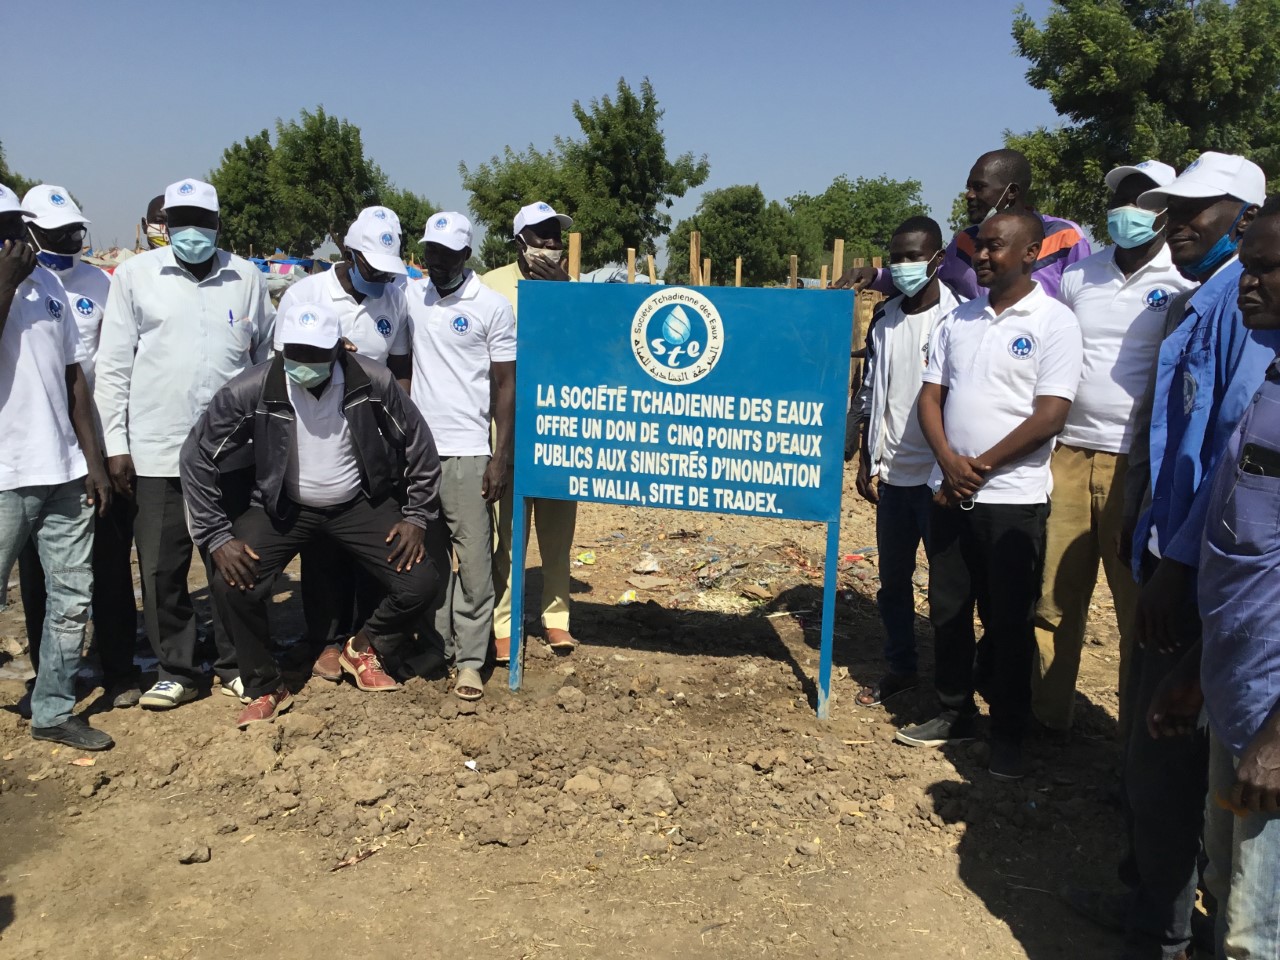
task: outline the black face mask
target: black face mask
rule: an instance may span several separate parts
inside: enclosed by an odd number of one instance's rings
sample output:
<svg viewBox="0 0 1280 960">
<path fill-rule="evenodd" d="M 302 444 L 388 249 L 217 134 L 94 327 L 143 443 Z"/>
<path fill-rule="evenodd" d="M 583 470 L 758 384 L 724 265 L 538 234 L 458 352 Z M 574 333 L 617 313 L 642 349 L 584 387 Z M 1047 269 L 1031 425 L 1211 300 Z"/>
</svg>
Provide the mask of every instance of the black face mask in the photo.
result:
<svg viewBox="0 0 1280 960">
<path fill-rule="evenodd" d="M 428 267 L 428 276 L 437 290 L 451 290 L 460 285 L 465 275 L 466 268 L 464 263 L 458 265 L 455 271 L 447 272 L 441 268 L 434 268 Z"/>
</svg>

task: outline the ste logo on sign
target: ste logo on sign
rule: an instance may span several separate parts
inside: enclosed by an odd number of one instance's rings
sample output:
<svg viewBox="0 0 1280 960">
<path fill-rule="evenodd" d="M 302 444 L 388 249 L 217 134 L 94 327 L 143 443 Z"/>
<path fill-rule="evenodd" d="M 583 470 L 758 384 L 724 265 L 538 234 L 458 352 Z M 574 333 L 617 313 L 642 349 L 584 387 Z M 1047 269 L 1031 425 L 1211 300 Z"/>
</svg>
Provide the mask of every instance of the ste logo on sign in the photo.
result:
<svg viewBox="0 0 1280 960">
<path fill-rule="evenodd" d="M 706 296 L 690 288 L 671 288 L 653 294 L 644 301 L 634 315 L 631 326 L 631 345 L 636 361 L 651 378 L 667 384 L 688 384 L 702 379 L 716 366 L 722 354 L 724 345 L 724 325 L 718 310 Z"/>
</svg>

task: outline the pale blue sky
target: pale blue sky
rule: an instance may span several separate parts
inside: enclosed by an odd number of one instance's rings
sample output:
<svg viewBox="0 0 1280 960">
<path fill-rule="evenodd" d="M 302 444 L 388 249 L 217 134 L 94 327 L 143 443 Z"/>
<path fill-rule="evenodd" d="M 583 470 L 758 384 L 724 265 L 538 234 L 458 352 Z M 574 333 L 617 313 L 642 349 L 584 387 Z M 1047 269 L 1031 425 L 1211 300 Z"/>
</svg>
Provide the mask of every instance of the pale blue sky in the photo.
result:
<svg viewBox="0 0 1280 960">
<path fill-rule="evenodd" d="M 177 178 L 206 175 L 229 143 L 319 104 L 361 126 L 366 150 L 397 184 L 424 194 L 447 209 L 467 208 L 457 164 L 478 164 L 509 145 L 548 147 L 554 136 L 578 134 L 569 105 L 613 92 L 618 78 L 651 79 L 662 107 L 669 151 L 707 154 L 712 174 L 704 189 L 758 182 L 769 198 L 822 190 L 836 175 L 918 177 L 934 213 L 943 222 L 975 156 L 1000 144 L 1002 132 L 1058 122 L 1047 95 L 1028 87 L 1010 35 L 1013 1 L 792 0 L 788 2 L 653 0 L 647 3 L 413 2 L 116 2 L 72 0 L 55 4 L 6 4 L 0 19 L 8 81 L 0 105 L 0 138 L 14 170 L 67 187 L 82 201 L 98 245 L 133 242 L 134 225 L 149 199 Z M 697 194 L 677 202 L 673 215 L 687 215 L 696 207 Z M 1042 19 L 1049 0 L 1027 0 L 1028 11 Z"/>
</svg>

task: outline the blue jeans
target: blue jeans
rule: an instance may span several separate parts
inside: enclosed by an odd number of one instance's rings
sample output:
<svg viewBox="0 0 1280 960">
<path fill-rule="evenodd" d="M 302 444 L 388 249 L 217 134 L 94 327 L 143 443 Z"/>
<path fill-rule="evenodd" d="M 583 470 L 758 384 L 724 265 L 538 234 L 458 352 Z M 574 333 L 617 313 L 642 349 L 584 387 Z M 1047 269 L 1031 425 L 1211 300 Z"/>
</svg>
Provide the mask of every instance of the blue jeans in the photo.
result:
<svg viewBox="0 0 1280 960">
<path fill-rule="evenodd" d="M 0 569 L 6 581 L 14 563 L 29 539 L 35 542 L 46 577 L 47 601 L 36 682 L 32 695 L 32 724 L 36 727 L 56 726 L 71 717 L 76 702 L 75 681 L 80 664 L 91 600 L 92 584 L 93 509 L 87 502 L 83 480 L 77 479 L 60 485 L 24 487 L 0 492 Z M 0 611 L 6 598 L 0 595 Z"/>
<path fill-rule="evenodd" d="M 918 547 L 923 540 L 926 556 L 930 555 L 929 521 L 932 493 L 927 485 L 897 486 L 882 482 L 878 485 L 879 499 L 876 518 L 877 547 L 879 555 L 880 588 L 877 594 L 877 603 L 886 635 L 884 653 L 890 672 L 902 676 L 916 675 L 918 666 L 914 628 L 916 612 L 913 579 L 916 569 Z"/>
<path fill-rule="evenodd" d="M 1221 807 L 1215 799 L 1218 794 L 1227 795 L 1235 781 L 1236 760 L 1226 745 L 1211 734 L 1210 741 L 1209 793 L 1206 804 L 1204 842 L 1209 864 L 1204 876 L 1205 884 L 1218 900 L 1217 927 L 1215 933 L 1217 960 L 1257 960 L 1280 957 L 1280 815 L 1252 813 L 1239 817 Z"/>
</svg>

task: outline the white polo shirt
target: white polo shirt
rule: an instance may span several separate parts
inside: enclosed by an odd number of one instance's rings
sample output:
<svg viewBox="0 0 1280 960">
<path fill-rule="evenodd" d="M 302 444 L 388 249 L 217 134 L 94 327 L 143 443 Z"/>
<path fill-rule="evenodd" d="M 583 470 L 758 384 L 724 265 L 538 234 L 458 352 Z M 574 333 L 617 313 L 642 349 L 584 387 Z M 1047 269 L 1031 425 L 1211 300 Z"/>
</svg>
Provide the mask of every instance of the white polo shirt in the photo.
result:
<svg viewBox="0 0 1280 960">
<path fill-rule="evenodd" d="M 341 333 L 356 346 L 358 353 L 384 365 L 390 355 L 407 355 L 410 351 L 410 338 L 404 293 L 392 283 L 386 284 L 383 296 L 376 298 L 367 297 L 360 303 L 344 289 L 338 277 L 336 267 L 322 273 L 309 276 L 292 285 L 281 298 L 278 309 L 282 313 L 291 302 L 326 302 L 332 305 L 339 317 Z M 283 346 L 277 333 L 273 348 L 279 353 Z"/>
<path fill-rule="evenodd" d="M 24 487 L 62 484 L 86 475 L 86 463 L 70 420 L 66 381 L 66 367 L 81 360 L 83 352 L 78 330 L 61 284 L 49 270 L 39 266 L 17 289 L 0 340 L 0 449 L 0 490 L 13 490 Z"/>
<path fill-rule="evenodd" d="M 177 262 L 171 246 L 138 254 L 118 265 L 114 274 L 100 336 L 94 399 L 103 428 L 106 456 L 131 454 L 137 474 L 148 477 L 178 477 L 180 448 L 214 393 L 239 372 L 269 357 L 275 317 L 264 274 L 250 261 L 218 249 L 211 272 L 200 282 Z"/>
<path fill-rule="evenodd" d="M 1135 411 L 1151 379 L 1164 332 L 1167 309 L 1177 295 L 1196 286 L 1177 273 L 1166 246 L 1146 265 L 1127 278 L 1115 264 L 1114 248 L 1106 249 L 1068 267 L 1063 273 L 1059 299 L 1074 312 L 1080 325 L 1084 352 L 1083 375 L 1060 441 L 1083 448 L 1126 455 L 1132 443 Z"/>
<path fill-rule="evenodd" d="M 335 364 L 331 378 L 318 398 L 309 390 L 286 378 L 288 396 L 295 413 L 294 443 L 290 447 L 284 478 L 285 491 L 297 504 L 319 508 L 336 506 L 350 501 L 360 492 L 361 480 L 353 440 L 343 409 L 345 378 L 341 365 Z"/>
<path fill-rule="evenodd" d="M 946 435 L 951 448 L 962 456 L 977 456 L 987 451 L 1032 415 L 1037 396 L 1054 396 L 1073 400 L 1080 378 L 1083 357 L 1079 324 L 1069 308 L 1046 294 L 1038 282 L 1032 292 L 998 315 L 991 309 L 988 294 L 960 305 L 942 321 L 924 381 L 948 388 L 943 414 Z M 986 503 L 1041 503 L 1047 501 L 1052 485 L 1049 463 L 1054 441 L 1050 440 L 1024 459 L 992 472 L 974 499 Z M 932 482 L 941 482 L 940 467 L 934 471 Z"/>
<path fill-rule="evenodd" d="M 409 281 L 406 289 L 411 329 L 413 361 L 412 398 L 427 421 L 441 457 L 490 455 L 490 364 L 516 360 L 515 322 L 512 307 L 505 297 L 483 285 L 475 273 L 469 271 L 461 288 L 442 300 L 429 278 Z"/>
<path fill-rule="evenodd" d="M 91 391 L 95 382 L 95 363 L 99 342 L 101 324 L 110 289 L 111 277 L 105 271 L 91 264 L 76 260 L 74 265 L 66 271 L 56 270 L 51 271 L 64 288 L 74 321 L 78 329 L 84 357 L 80 362 Z"/>
</svg>

